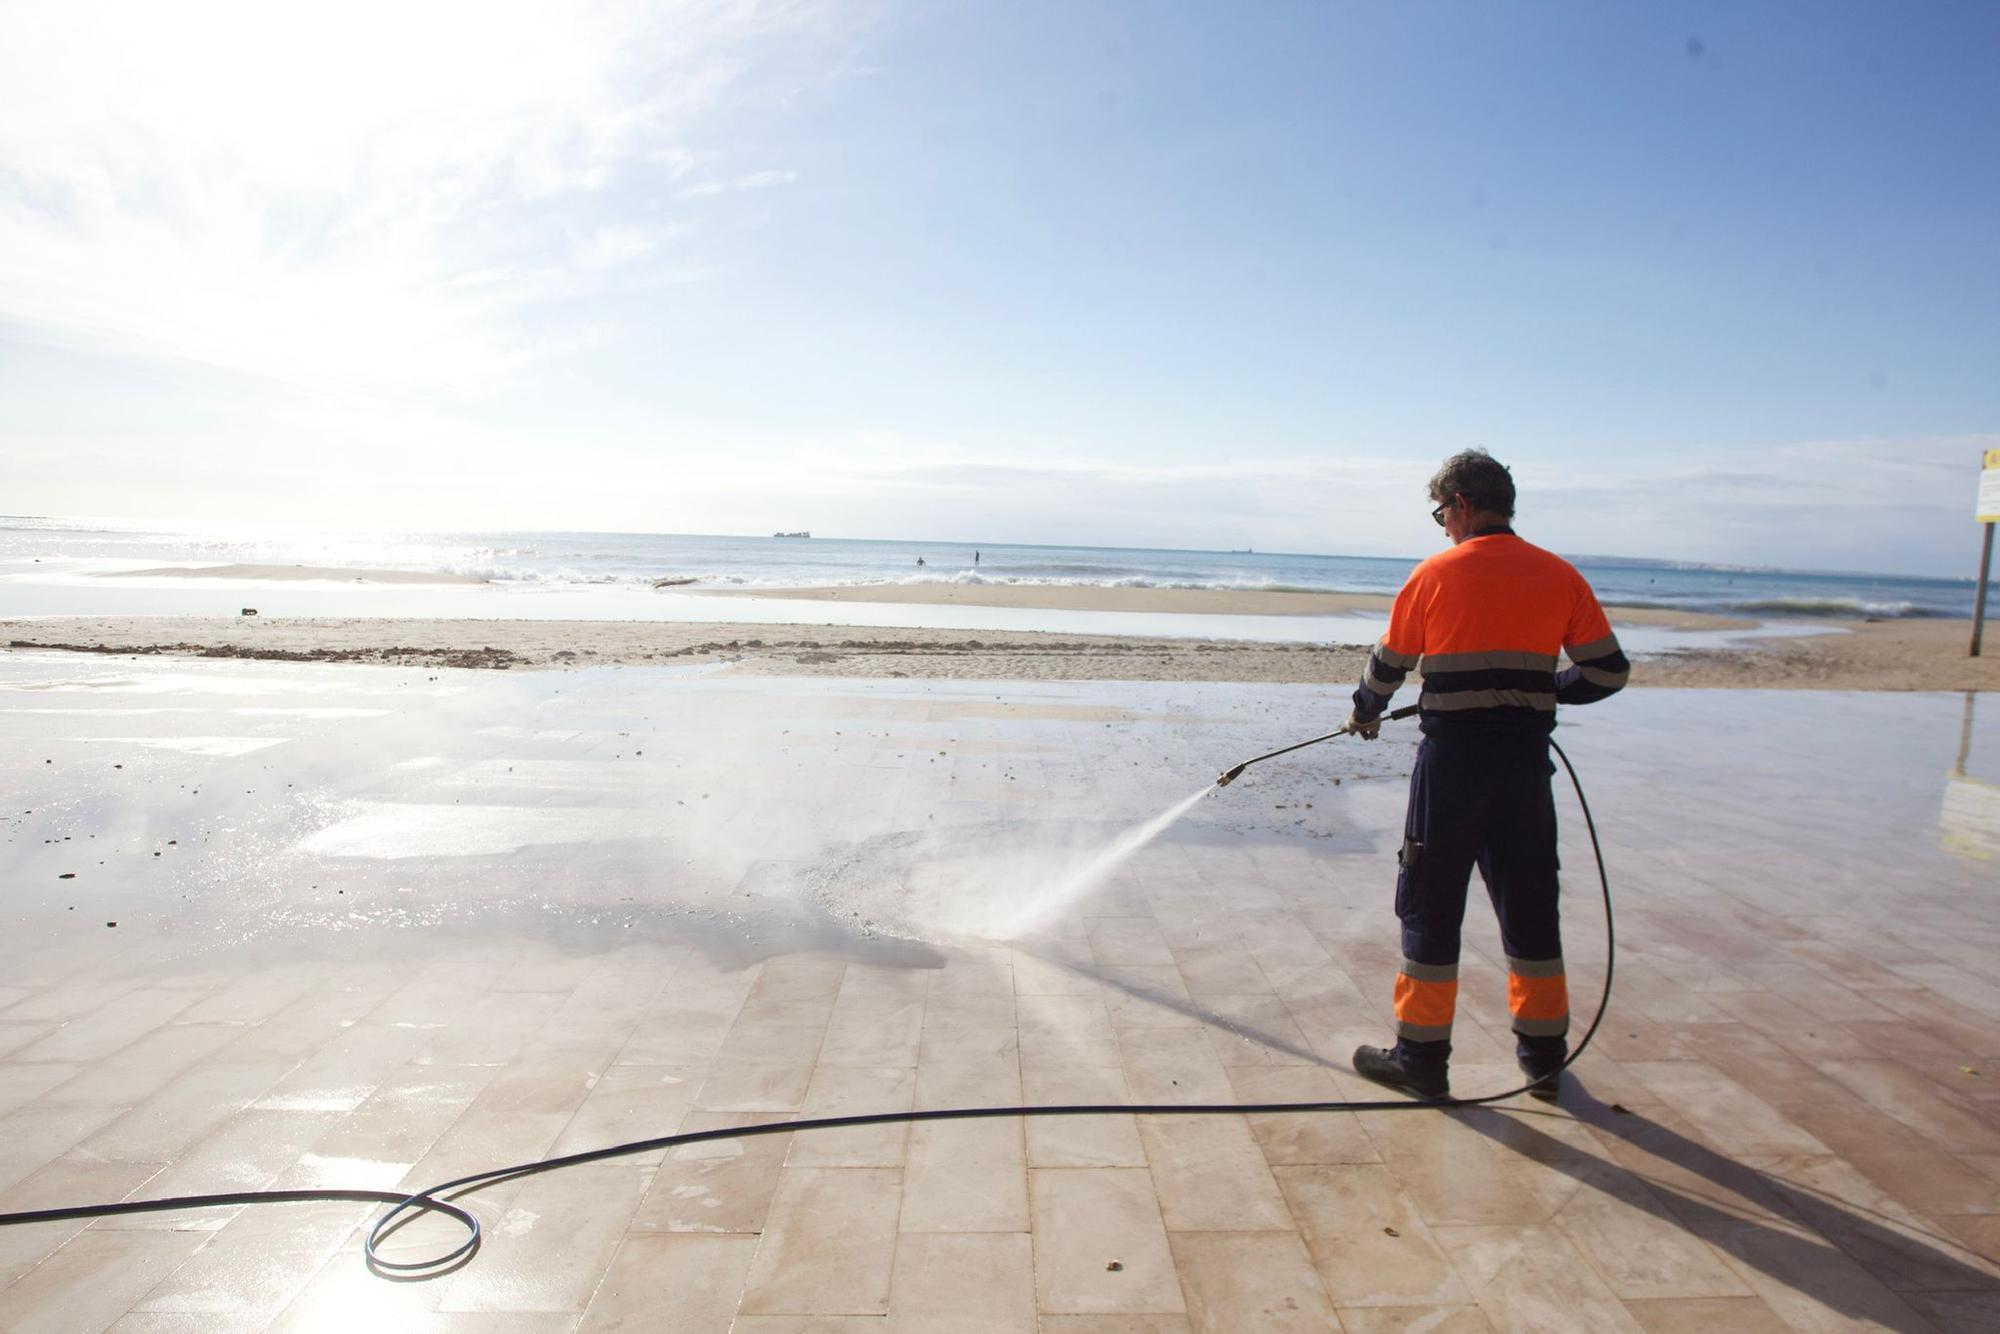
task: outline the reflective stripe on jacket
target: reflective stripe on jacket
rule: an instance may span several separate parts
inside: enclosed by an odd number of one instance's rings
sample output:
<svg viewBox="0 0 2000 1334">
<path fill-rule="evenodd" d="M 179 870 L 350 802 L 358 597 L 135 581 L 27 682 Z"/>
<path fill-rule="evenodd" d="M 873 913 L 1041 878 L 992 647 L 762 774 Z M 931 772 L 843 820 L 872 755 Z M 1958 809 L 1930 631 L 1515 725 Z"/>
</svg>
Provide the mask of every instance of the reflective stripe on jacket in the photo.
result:
<svg viewBox="0 0 2000 1334">
<path fill-rule="evenodd" d="M 1557 703 L 1586 704 L 1608 697 L 1626 684 L 1631 669 L 1587 580 L 1564 559 L 1520 539 L 1507 527 L 1484 529 L 1419 564 L 1397 596 L 1387 632 L 1371 654 L 1353 702 L 1356 714 L 1365 720 L 1381 714 L 1410 669 L 1421 664 L 1423 730 L 1429 734 L 1475 729 L 1552 730 Z M 1559 653 L 1567 652 L 1573 666 L 1559 671 Z"/>
</svg>

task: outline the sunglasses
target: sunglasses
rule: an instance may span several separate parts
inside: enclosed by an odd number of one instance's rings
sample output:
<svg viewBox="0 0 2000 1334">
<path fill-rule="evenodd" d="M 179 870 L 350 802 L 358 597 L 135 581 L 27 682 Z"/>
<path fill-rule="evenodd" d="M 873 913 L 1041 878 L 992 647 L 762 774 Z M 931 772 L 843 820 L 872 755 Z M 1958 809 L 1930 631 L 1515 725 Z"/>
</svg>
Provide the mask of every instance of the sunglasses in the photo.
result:
<svg viewBox="0 0 2000 1334">
<path fill-rule="evenodd" d="M 1445 527 L 1447 514 L 1456 503 L 1456 497 L 1454 499 L 1439 505 L 1431 511 L 1431 516 L 1437 525 L 1441 527 Z"/>
</svg>

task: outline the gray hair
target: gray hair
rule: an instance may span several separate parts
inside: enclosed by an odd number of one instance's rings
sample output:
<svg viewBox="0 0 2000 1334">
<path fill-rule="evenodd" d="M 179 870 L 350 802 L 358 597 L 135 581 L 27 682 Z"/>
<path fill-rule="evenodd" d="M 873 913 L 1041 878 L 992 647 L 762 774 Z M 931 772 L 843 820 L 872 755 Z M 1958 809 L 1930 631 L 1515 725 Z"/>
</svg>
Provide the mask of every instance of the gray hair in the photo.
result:
<svg viewBox="0 0 2000 1334">
<path fill-rule="evenodd" d="M 1474 448 L 1454 455 L 1447 459 L 1429 483 L 1430 498 L 1438 504 L 1447 504 L 1462 496 L 1475 508 L 1512 518 L 1515 505 L 1515 489 L 1510 471 L 1482 448 Z"/>
</svg>

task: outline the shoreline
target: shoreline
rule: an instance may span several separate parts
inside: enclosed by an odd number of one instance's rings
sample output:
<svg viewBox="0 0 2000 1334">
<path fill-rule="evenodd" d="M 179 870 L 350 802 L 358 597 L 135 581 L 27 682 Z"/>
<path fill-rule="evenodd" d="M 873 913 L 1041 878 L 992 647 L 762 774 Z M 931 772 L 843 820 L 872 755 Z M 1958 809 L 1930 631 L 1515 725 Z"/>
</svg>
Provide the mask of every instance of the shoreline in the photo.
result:
<svg viewBox="0 0 2000 1334">
<path fill-rule="evenodd" d="M 61 651 L 113 656 L 308 661 L 534 670 L 627 665 L 711 667 L 742 675 L 985 680 L 1110 680 L 1352 685 L 1366 663 L 1367 644 L 1282 643 L 1044 632 L 1007 632 L 727 622 L 93 616 L 0 620 L 0 645 L 8 652 Z M 1822 635 L 1755 641 L 1738 647 L 1674 649 L 1635 656 L 1634 687 L 1899 691 L 2000 691 L 2000 656 L 1966 658 L 1966 622 L 1938 620 L 1836 622 Z"/>
<path fill-rule="evenodd" d="M 904 605 L 955 606 L 1086 611 L 1130 611 L 1271 616 L 1363 614 L 1387 615 L 1394 595 L 1303 590 L 1179 588 L 1035 584 L 872 584 L 783 588 L 689 588 L 682 590 L 698 596 Z M 1621 607 L 1605 603 L 1606 614 L 1616 623 L 1690 630 L 1750 630 L 1761 623 L 1753 618 L 1658 608 Z"/>
</svg>

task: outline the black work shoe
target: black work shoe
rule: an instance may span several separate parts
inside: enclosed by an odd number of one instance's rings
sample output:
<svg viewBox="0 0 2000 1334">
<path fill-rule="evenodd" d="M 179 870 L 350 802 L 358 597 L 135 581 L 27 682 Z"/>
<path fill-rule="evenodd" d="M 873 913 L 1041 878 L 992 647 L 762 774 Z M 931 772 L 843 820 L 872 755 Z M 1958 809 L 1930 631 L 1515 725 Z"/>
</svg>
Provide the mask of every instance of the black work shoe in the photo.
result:
<svg viewBox="0 0 2000 1334">
<path fill-rule="evenodd" d="M 1421 1100 L 1441 1101 L 1450 1099 L 1447 1070 L 1441 1065 L 1430 1069 L 1409 1064 L 1395 1050 L 1362 1045 L 1353 1054 L 1353 1066 L 1357 1073 L 1372 1081 Z"/>
<path fill-rule="evenodd" d="M 1526 1090 L 1531 1096 L 1543 1101 L 1554 1102 L 1558 1099 L 1561 1077 L 1561 1067 L 1538 1077 L 1534 1071 L 1523 1065 L 1523 1072 L 1531 1081 Z"/>
</svg>

